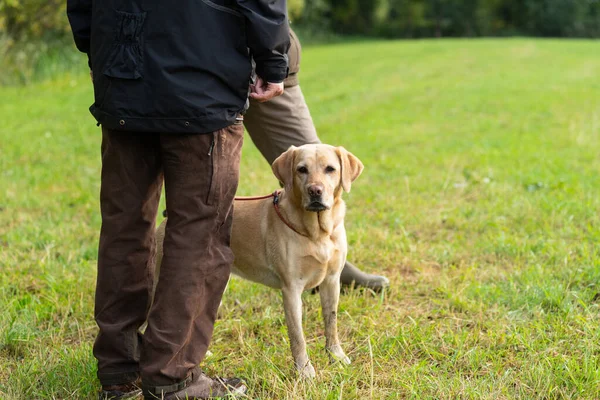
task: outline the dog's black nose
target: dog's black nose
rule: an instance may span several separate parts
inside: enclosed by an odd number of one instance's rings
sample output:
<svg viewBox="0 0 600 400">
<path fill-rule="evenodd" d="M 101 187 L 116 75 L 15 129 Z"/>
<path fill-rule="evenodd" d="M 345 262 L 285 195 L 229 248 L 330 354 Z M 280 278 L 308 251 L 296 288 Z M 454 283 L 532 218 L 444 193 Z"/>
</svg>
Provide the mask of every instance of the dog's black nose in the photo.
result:
<svg viewBox="0 0 600 400">
<path fill-rule="evenodd" d="M 323 191 L 323 187 L 320 185 L 312 185 L 308 187 L 308 192 L 311 197 L 318 197 L 322 195 Z"/>
</svg>

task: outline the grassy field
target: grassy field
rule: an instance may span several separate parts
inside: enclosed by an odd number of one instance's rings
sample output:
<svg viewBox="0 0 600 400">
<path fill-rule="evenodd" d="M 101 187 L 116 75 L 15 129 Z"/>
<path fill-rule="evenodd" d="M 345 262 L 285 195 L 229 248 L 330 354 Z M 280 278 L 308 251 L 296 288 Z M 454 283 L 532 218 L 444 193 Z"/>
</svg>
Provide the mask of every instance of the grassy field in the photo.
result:
<svg viewBox="0 0 600 400">
<path fill-rule="evenodd" d="M 350 43 L 305 48 L 301 83 L 323 142 L 343 145 L 362 159 L 367 169 L 347 197 L 350 259 L 367 270 L 389 275 L 393 287 L 383 295 L 353 290 L 341 297 L 339 325 L 342 343 L 354 364 L 348 367 L 327 364 L 318 296 L 305 294 L 305 333 L 318 377 L 311 383 L 295 380 L 279 292 L 233 278 L 224 297 L 210 355 L 202 365 L 209 373 L 244 376 L 250 385 L 250 398 L 269 399 L 534 399 L 600 399 L 600 216 L 600 42 L 589 41 L 514 40 L 448 40 Z M 96 330 L 93 315 L 96 251 L 100 223 L 98 202 L 100 132 L 87 110 L 92 98 L 89 76 L 83 73 L 22 88 L 0 88 L 0 399 L 93 399 L 98 388 L 91 348 Z M 239 194 L 267 194 L 278 186 L 253 144 L 246 140 Z"/>
</svg>

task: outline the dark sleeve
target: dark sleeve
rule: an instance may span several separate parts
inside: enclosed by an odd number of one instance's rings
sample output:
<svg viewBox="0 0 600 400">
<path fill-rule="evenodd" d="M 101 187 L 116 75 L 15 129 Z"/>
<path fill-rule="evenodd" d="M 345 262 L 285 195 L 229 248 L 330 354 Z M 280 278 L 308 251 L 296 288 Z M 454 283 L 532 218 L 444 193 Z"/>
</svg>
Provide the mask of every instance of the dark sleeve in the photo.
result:
<svg viewBox="0 0 600 400">
<path fill-rule="evenodd" d="M 90 48 L 91 22 L 92 18 L 92 6 L 93 0 L 67 0 L 67 14 L 74 38 L 75 43 L 79 51 L 86 53 L 89 58 Z"/>
<path fill-rule="evenodd" d="M 268 82 L 281 82 L 287 77 L 288 69 L 287 53 L 290 43 L 286 0 L 236 0 L 240 10 L 245 17 L 246 21 L 247 44 L 256 63 L 256 74 Z"/>
</svg>

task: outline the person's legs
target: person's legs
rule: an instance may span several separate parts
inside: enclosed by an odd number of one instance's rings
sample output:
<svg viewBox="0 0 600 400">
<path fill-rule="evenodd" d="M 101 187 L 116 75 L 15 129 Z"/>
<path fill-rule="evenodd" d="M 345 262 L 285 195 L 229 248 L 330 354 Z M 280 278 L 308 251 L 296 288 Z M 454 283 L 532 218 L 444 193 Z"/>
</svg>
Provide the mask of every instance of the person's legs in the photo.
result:
<svg viewBox="0 0 600 400">
<path fill-rule="evenodd" d="M 95 316 L 99 331 L 94 347 L 94 354 L 98 362 L 98 377 L 103 387 L 133 383 L 139 376 L 139 342 L 138 329 L 145 321 L 152 281 L 152 268 L 148 268 L 154 253 L 154 232 L 156 215 L 162 184 L 162 164 L 160 159 L 158 135 L 110 131 L 103 128 L 101 190 L 100 199 L 102 222 L 99 245 L 97 282 L 95 302 Z"/>
<path fill-rule="evenodd" d="M 306 144 L 321 143 L 307 105 L 299 85 L 286 87 L 283 94 L 265 103 L 260 103 L 250 100 L 250 107 L 245 115 L 244 124 L 252 140 L 267 161 L 272 164 L 275 159 L 292 145 L 299 146 Z M 376 290 L 380 290 L 390 285 L 387 277 L 365 273 L 347 261 L 341 275 L 341 284 L 346 285 L 353 285 L 370 288 Z"/>
<path fill-rule="evenodd" d="M 298 145 L 320 143 L 313 121 L 299 85 L 290 87 L 286 87 L 284 93 L 268 102 L 262 103 L 250 100 L 250 106 L 244 118 L 244 124 L 252 140 L 269 164 L 272 164 L 275 159 L 292 145 Z"/>
<path fill-rule="evenodd" d="M 143 341 L 142 355 L 140 363 L 145 398 L 156 398 L 183 390 L 191 398 L 195 398 L 191 391 L 198 380 L 192 373 L 204 357 L 211 339 L 218 307 L 229 276 L 233 255 L 229 247 L 231 229 L 233 200 L 238 183 L 243 131 L 242 125 L 233 125 L 211 134 L 195 135 L 164 135 L 160 137 L 164 170 L 167 213 L 168 217 L 163 248 L 164 252 L 154 300 L 148 316 L 148 324 Z"/>
</svg>

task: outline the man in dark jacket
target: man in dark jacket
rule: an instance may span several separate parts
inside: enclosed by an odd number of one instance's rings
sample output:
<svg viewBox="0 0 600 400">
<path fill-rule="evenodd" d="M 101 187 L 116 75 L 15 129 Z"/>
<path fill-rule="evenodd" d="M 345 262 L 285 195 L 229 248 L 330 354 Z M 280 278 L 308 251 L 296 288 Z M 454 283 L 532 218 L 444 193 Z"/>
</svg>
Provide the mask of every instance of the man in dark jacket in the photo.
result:
<svg viewBox="0 0 600 400">
<path fill-rule="evenodd" d="M 247 107 L 248 95 L 258 101 L 265 101 L 283 92 L 283 81 L 287 74 L 287 51 L 289 39 L 285 0 L 182 0 L 174 3 L 166 0 L 67 0 L 67 12 L 78 50 L 87 53 L 93 76 L 95 101 L 90 110 L 102 128 L 102 169 L 100 198 L 102 219 L 99 247 L 95 315 L 99 330 L 93 352 L 98 361 L 98 377 L 102 385 L 100 399 L 124 399 L 139 395 L 140 377 L 145 399 L 190 399 L 213 398 L 246 391 L 240 380 L 216 380 L 203 375 L 197 366 L 204 357 L 212 335 L 217 309 L 228 278 L 233 256 L 229 248 L 233 198 L 236 190 L 243 134 L 242 115 Z M 164 255 L 154 302 L 150 310 L 149 296 L 152 285 L 155 219 L 164 175 L 168 217 L 164 246 Z M 256 62 L 257 83 L 250 86 L 251 58 Z M 147 318 L 148 326 L 143 336 L 137 331 Z"/>
</svg>

